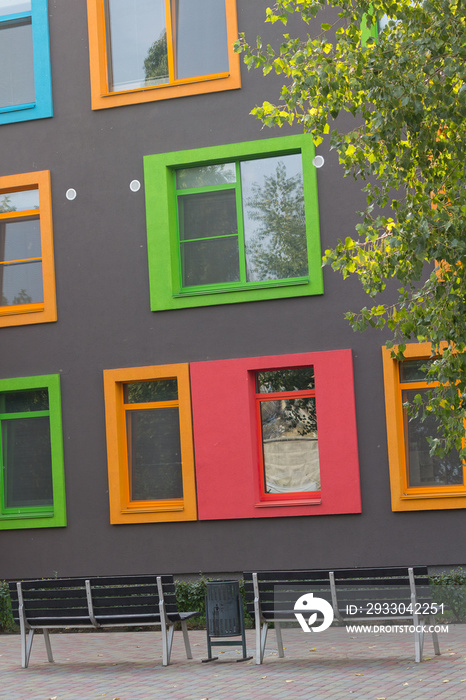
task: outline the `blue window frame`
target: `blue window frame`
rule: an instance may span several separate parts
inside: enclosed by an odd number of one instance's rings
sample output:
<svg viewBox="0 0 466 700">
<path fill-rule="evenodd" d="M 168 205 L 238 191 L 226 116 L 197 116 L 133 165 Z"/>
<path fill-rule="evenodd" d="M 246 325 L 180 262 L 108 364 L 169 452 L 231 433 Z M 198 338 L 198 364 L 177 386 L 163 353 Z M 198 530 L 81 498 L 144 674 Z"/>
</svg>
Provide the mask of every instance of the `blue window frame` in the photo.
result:
<svg viewBox="0 0 466 700">
<path fill-rule="evenodd" d="M 48 0 L 0 0 L 0 125 L 48 117 L 52 117 L 52 100 L 48 18 Z"/>
</svg>

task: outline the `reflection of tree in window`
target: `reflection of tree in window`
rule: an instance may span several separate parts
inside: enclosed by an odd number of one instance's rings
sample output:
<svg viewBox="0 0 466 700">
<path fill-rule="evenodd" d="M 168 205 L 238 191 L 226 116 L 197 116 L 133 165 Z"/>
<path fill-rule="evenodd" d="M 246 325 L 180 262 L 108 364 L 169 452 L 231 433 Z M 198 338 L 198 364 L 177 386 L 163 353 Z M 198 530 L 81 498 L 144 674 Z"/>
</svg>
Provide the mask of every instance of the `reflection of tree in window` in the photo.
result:
<svg viewBox="0 0 466 700">
<path fill-rule="evenodd" d="M 251 188 L 252 196 L 246 199 L 247 217 L 256 223 L 253 234 L 250 238 L 246 235 L 247 260 L 249 264 L 248 278 L 252 280 L 283 279 L 306 276 L 308 272 L 303 182 L 301 173 L 287 178 L 286 164 L 280 159 L 273 174 L 264 176 L 264 184 L 252 183 Z"/>
<path fill-rule="evenodd" d="M 402 389 L 403 412 L 405 432 L 405 446 L 408 487 L 445 486 L 463 484 L 463 464 L 456 449 L 441 457 L 434 455 L 430 455 L 430 446 L 427 438 L 436 437 L 440 429 L 439 420 L 433 415 L 423 415 L 423 406 L 428 398 L 429 390 L 427 386 L 429 381 L 426 373 L 434 360 L 428 358 L 419 360 L 406 360 L 399 363 L 399 376 Z"/>
<path fill-rule="evenodd" d="M 168 81 L 168 64 L 167 41 L 167 37 L 166 30 L 164 30 L 156 41 L 152 44 L 144 61 L 145 78 L 149 85 L 149 81 L 163 79 Z"/>
<path fill-rule="evenodd" d="M 408 417 L 408 409 L 404 408 L 406 431 L 406 456 L 408 467 L 408 486 L 415 487 L 463 484 L 463 464 L 456 449 L 441 457 L 434 455 L 430 455 L 430 448 L 427 438 L 436 436 L 440 429 L 439 421 L 434 415 L 423 418 L 416 416 Z M 414 402 L 414 396 L 419 395 L 424 401 L 427 395 L 427 390 L 417 389 L 412 389 L 402 392 L 404 403 L 410 404 Z"/>
<path fill-rule="evenodd" d="M 0 213 L 6 213 L 14 211 L 16 211 L 16 207 L 11 204 L 11 199 L 7 194 L 0 199 Z"/>
<path fill-rule="evenodd" d="M 293 493 L 318 491 L 320 487 L 320 474 L 317 435 L 314 372 L 312 367 L 261 372 L 256 375 L 256 389 L 259 402 L 264 474 L 264 493 Z"/>
</svg>

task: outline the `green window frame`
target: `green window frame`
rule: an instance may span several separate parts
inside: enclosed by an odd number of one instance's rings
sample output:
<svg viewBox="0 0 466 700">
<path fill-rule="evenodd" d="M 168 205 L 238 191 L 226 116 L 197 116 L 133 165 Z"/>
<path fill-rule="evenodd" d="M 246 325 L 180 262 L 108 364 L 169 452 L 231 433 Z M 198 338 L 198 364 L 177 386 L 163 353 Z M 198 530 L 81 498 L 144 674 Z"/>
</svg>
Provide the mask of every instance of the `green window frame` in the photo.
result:
<svg viewBox="0 0 466 700">
<path fill-rule="evenodd" d="M 33 377 L 0 380 L 0 529 L 13 529 L 66 526 L 66 513 L 60 385 L 60 375 L 46 375 Z M 34 474 L 32 467 L 35 462 L 39 444 L 44 457 L 41 473 Z M 28 489 L 24 493 L 24 483 Z"/>
<path fill-rule="evenodd" d="M 318 208 L 316 168 L 312 163 L 315 154 L 311 136 L 301 135 L 146 156 L 144 161 L 149 268 L 152 311 L 311 295 L 323 293 Z M 277 168 L 277 184 L 279 163 L 292 163 L 286 156 L 301 155 L 302 189 L 302 201 L 305 213 L 302 235 L 305 251 L 300 253 L 305 264 L 296 267 L 297 272 L 285 277 L 276 272 L 269 275 L 259 273 L 260 280 L 247 273 L 247 236 L 245 232 L 244 172 L 253 161 L 272 159 Z M 194 243 L 213 250 L 212 242 L 228 245 L 227 238 L 232 244 L 237 241 L 238 273 L 222 279 L 203 279 L 187 272 L 186 249 Z M 198 210 L 208 210 L 209 206 L 203 206 L 202 197 L 223 200 L 223 219 L 231 223 L 231 231 L 196 236 L 185 232 L 185 211 L 183 202 L 200 197 Z M 222 167 L 229 173 L 224 182 L 204 181 L 187 186 L 191 173 L 198 174 L 222 171 Z M 222 264 L 227 255 L 220 249 L 209 262 L 210 267 L 216 268 L 216 259 Z"/>
</svg>

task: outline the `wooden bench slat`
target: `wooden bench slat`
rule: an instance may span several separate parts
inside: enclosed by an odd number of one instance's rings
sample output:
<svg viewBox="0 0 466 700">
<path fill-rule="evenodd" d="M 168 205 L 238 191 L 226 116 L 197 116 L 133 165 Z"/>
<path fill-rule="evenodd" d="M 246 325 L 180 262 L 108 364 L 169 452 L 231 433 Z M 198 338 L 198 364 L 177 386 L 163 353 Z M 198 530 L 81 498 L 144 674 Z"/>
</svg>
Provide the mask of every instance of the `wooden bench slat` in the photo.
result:
<svg viewBox="0 0 466 700">
<path fill-rule="evenodd" d="M 36 590 L 46 590 L 51 588 L 57 590 L 67 588 L 79 588 L 84 586 L 84 578 L 72 578 L 68 579 L 50 579 L 28 580 L 21 582 L 23 591 L 31 589 Z"/>
</svg>

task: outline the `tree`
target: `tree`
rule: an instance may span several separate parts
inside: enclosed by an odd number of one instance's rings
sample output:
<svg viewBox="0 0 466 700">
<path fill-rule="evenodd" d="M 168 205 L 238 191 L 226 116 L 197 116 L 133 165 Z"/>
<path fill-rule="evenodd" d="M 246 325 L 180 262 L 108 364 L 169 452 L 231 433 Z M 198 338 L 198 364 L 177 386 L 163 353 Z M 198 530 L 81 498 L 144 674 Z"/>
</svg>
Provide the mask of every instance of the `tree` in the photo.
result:
<svg viewBox="0 0 466 700">
<path fill-rule="evenodd" d="M 346 316 L 354 329 L 363 330 L 370 326 L 391 331 L 388 343 L 396 357 L 402 360 L 406 342 L 429 341 L 436 360 L 426 366 L 427 377 L 440 382 L 416 407 L 422 418 L 434 413 L 443 426 L 443 436 L 430 438 L 431 451 L 440 454 L 463 445 L 466 402 L 466 3 L 456 0 L 304 0 L 277 0 L 274 9 L 267 9 L 266 22 L 287 24 L 291 15 L 305 24 L 305 38 L 284 34 L 282 44 L 276 49 L 259 39 L 253 48 L 242 35 L 235 48 L 243 54 L 248 68 L 257 67 L 284 77 L 284 84 L 276 104 L 267 101 L 251 111 L 268 126 L 298 124 L 312 136 L 317 146 L 328 136 L 331 147 L 337 150 L 345 174 L 362 180 L 366 203 L 359 225 L 332 249 L 325 252 L 324 262 L 345 276 L 356 275 L 373 302 L 358 312 L 348 312 Z M 317 15 L 327 7 L 333 8 L 334 20 L 323 23 Z M 397 295 L 386 298 L 387 281 L 394 279 L 398 284 Z M 339 127 L 343 113 L 353 117 L 349 131 Z M 390 17 L 382 31 L 377 31 L 377 18 Z"/>
</svg>

